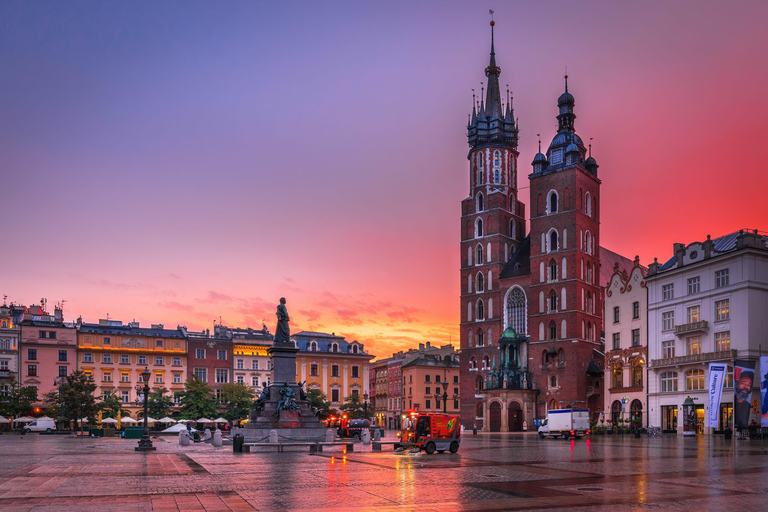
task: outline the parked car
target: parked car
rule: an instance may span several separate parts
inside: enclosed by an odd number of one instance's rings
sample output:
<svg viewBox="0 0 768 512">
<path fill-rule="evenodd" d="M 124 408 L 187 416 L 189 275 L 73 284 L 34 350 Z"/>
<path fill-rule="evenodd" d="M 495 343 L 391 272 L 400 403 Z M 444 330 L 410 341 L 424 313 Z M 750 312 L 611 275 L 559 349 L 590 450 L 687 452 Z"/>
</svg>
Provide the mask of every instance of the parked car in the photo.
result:
<svg viewBox="0 0 768 512">
<path fill-rule="evenodd" d="M 56 426 L 53 420 L 36 420 L 23 427 L 23 430 L 28 433 L 31 432 L 51 432 L 56 430 Z"/>
</svg>

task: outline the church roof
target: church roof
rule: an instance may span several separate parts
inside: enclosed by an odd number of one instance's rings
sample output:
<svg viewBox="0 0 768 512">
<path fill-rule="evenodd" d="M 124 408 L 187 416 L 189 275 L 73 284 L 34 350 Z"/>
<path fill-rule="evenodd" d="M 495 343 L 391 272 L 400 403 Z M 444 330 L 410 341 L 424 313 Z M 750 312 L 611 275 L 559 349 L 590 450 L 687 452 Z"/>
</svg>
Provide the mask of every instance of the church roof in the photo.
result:
<svg viewBox="0 0 768 512">
<path fill-rule="evenodd" d="M 531 274 L 530 263 L 530 237 L 526 236 L 522 241 L 517 249 L 512 255 L 500 275 L 500 279 L 522 276 L 526 276 Z"/>
<path fill-rule="evenodd" d="M 618 263 L 619 267 L 619 271 L 625 270 L 628 274 L 631 273 L 634 264 L 632 259 L 627 258 L 619 254 L 600 246 L 600 280 L 599 285 L 604 288 L 609 284 L 614 271 L 615 264 Z"/>
</svg>

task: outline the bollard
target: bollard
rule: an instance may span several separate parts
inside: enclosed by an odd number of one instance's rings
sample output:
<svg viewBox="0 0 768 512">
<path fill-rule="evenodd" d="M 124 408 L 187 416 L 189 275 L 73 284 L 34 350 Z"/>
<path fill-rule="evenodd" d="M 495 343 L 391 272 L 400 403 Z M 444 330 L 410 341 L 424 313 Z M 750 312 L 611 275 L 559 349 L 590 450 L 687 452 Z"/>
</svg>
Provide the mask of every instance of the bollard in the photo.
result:
<svg viewBox="0 0 768 512">
<path fill-rule="evenodd" d="M 209 428 L 206 428 L 204 432 L 203 441 L 206 442 L 210 441 L 212 437 L 211 433 Z"/>
<path fill-rule="evenodd" d="M 189 443 L 186 430 L 179 432 L 179 445 L 183 446 L 187 446 Z"/>
<path fill-rule="evenodd" d="M 380 429 L 376 429 L 374 435 L 374 441 L 378 442 L 381 441 L 381 433 Z"/>
<path fill-rule="evenodd" d="M 222 435 L 221 430 L 217 428 L 214 433 L 213 438 L 213 445 L 218 447 L 222 446 L 223 442 L 222 441 Z"/>
<path fill-rule="evenodd" d="M 279 442 L 278 439 L 278 435 L 276 430 L 271 430 L 269 436 L 269 443 L 276 444 Z"/>
<path fill-rule="evenodd" d="M 330 443 L 334 441 L 334 434 L 332 429 L 327 429 L 325 435 L 325 442 L 326 442 Z"/>
<path fill-rule="evenodd" d="M 234 435 L 233 442 L 233 452 L 238 453 L 243 453 L 244 436 L 239 433 Z"/>
<path fill-rule="evenodd" d="M 362 430 L 361 437 L 362 441 L 364 445 L 368 445 L 371 443 L 370 430 L 366 428 Z"/>
</svg>

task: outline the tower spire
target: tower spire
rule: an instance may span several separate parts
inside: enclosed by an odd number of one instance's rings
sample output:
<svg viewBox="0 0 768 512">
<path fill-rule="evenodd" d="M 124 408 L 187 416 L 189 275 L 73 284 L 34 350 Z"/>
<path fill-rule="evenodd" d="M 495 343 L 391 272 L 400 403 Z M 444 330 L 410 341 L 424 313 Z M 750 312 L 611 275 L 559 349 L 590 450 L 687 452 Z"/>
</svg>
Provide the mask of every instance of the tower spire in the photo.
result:
<svg viewBox="0 0 768 512">
<path fill-rule="evenodd" d="M 501 118 L 502 114 L 501 107 L 501 100 L 499 84 L 499 77 L 501 70 L 496 64 L 495 53 L 495 42 L 494 33 L 495 21 L 492 19 L 490 23 L 492 40 L 489 66 L 486 68 L 485 73 L 488 78 L 488 87 L 485 105 L 486 118 Z M 493 11 L 489 9 L 489 13 L 493 16 Z"/>
</svg>

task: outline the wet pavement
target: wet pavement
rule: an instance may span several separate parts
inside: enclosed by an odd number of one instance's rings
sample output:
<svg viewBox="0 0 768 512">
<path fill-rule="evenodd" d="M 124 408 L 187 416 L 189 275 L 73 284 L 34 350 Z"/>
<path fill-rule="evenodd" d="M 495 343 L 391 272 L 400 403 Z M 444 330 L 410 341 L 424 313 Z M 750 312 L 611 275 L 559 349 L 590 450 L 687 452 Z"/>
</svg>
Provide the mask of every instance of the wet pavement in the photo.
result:
<svg viewBox="0 0 768 512">
<path fill-rule="evenodd" d="M 768 441 L 724 441 L 721 437 L 686 439 L 671 435 L 655 438 L 600 436 L 575 441 L 541 440 L 534 435 L 465 435 L 458 454 L 394 454 L 389 446 L 380 454 L 358 444 L 353 452 L 345 455 L 339 448 L 311 456 L 306 449 L 285 453 L 265 452 L 234 454 L 231 447 L 215 448 L 204 443 L 182 448 L 173 437 L 156 440 L 157 452 L 135 453 L 136 440 L 47 436 L 0 436 L 0 509 L 4 511 L 264 511 L 281 510 L 304 511 L 416 510 L 423 511 L 470 510 L 498 511 L 515 510 L 589 510 L 593 511 L 654 510 L 758 510 L 768 505 Z"/>
</svg>

